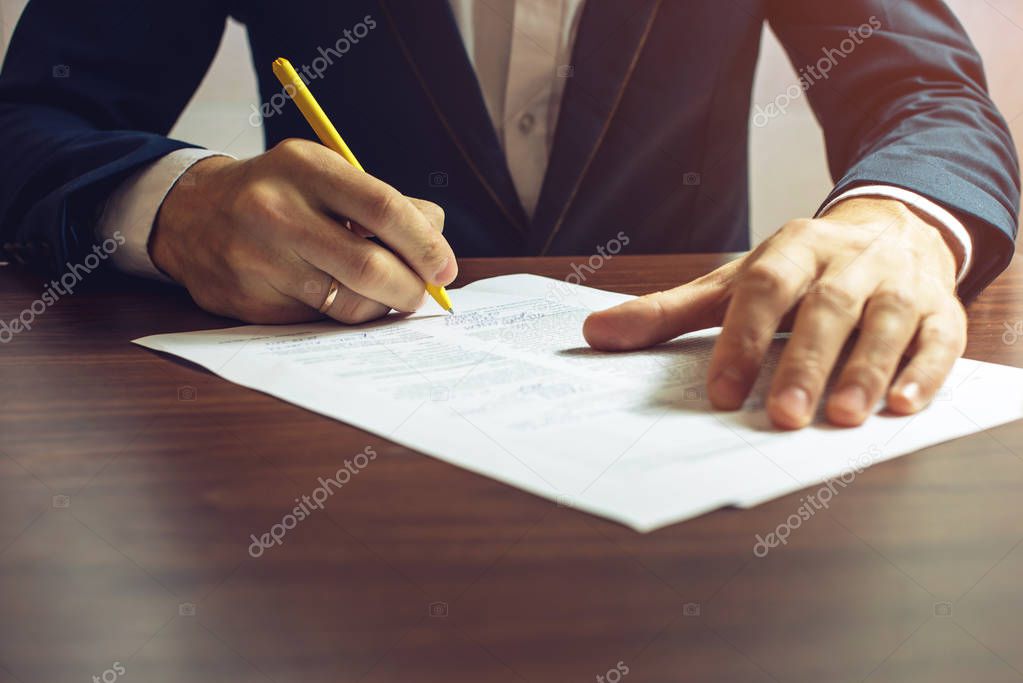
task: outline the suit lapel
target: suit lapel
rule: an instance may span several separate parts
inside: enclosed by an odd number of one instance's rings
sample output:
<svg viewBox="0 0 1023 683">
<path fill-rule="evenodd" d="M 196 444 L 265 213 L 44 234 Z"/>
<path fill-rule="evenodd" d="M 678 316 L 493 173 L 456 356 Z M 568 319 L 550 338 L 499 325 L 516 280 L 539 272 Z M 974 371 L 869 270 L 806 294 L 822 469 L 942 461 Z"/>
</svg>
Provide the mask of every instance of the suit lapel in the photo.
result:
<svg viewBox="0 0 1023 683">
<path fill-rule="evenodd" d="M 527 233 L 528 221 L 520 202 L 503 153 L 488 113 L 476 75 L 469 60 L 448 0 L 380 0 L 384 15 L 394 32 L 405 57 L 452 140 L 487 192 L 508 220 L 524 237 Z"/>
<path fill-rule="evenodd" d="M 550 161 L 535 214 L 530 237 L 531 252 L 543 254 L 550 250 L 573 203 L 608 130 L 653 24 L 662 0 L 587 0 L 580 22 L 572 58 L 573 73 L 565 88 Z"/>
</svg>

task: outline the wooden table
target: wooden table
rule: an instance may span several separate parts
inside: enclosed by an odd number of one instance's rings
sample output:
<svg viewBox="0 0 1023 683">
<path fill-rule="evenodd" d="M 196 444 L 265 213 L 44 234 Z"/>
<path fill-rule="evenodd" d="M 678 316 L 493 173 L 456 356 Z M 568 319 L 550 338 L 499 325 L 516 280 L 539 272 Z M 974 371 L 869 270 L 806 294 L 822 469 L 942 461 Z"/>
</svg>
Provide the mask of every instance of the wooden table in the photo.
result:
<svg viewBox="0 0 1023 683">
<path fill-rule="evenodd" d="M 0 683 L 104 680 L 159 681 L 626 681 L 941 682 L 1023 680 L 1023 422 L 1006 426 L 871 468 L 765 558 L 753 557 L 755 535 L 770 532 L 801 504 L 797 493 L 747 511 L 727 509 L 647 535 L 543 500 L 219 379 L 198 368 L 131 346 L 129 339 L 148 334 L 228 325 L 199 311 L 179 290 L 97 274 L 0 350 Z M 1007 333 L 1023 316 L 1023 264 L 1017 264 L 972 307 L 970 357 L 1023 366 L 1023 341 Z M 589 283 L 640 294 L 702 274 L 725 259 L 720 256 L 615 257 Z M 342 463 L 368 445 L 381 457 L 257 560 L 248 554 L 250 535 L 264 532 Z M 0 317 L 10 320 L 39 296 L 41 279 L 10 267 L 0 272 Z M 518 270 L 563 277 L 570 271 L 566 259 L 466 262 L 461 281 Z"/>
</svg>

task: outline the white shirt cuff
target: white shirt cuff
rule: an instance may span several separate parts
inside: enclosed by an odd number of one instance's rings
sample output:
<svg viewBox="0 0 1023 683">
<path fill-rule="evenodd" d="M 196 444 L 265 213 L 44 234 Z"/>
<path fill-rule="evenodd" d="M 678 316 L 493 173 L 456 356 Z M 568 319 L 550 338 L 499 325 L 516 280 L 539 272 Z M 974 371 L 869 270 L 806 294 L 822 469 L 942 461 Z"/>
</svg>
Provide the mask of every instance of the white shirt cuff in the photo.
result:
<svg viewBox="0 0 1023 683">
<path fill-rule="evenodd" d="M 139 170 L 125 180 L 109 197 L 96 228 L 98 240 L 115 239 L 114 235 L 119 232 L 124 240 L 124 244 L 111 255 L 111 260 L 119 270 L 135 275 L 170 282 L 174 282 L 155 266 L 149 255 L 148 244 L 157 214 L 165 198 L 183 174 L 197 162 L 213 156 L 229 156 L 222 153 L 201 149 L 188 148 L 175 151 Z"/>
<path fill-rule="evenodd" d="M 839 203 L 851 198 L 869 196 L 895 199 L 913 207 L 935 220 L 943 231 L 961 246 L 961 263 L 957 277 L 957 283 L 961 283 L 969 272 L 973 258 L 973 249 L 972 238 L 962 222 L 941 206 L 927 198 L 914 192 L 898 187 L 886 185 L 867 185 L 854 188 L 838 196 L 821 209 L 818 216 L 822 215 Z"/>
</svg>

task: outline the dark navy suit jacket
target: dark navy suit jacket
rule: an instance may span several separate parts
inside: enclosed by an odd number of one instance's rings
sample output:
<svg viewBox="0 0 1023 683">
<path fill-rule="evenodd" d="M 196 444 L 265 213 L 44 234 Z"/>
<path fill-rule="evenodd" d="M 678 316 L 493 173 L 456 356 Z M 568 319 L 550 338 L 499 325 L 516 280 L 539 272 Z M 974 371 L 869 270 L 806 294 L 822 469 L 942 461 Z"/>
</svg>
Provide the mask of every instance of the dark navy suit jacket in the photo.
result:
<svg viewBox="0 0 1023 683">
<path fill-rule="evenodd" d="M 768 20 L 797 67 L 815 64 L 864 24 L 880 22 L 881 28 L 846 56 L 836 57 L 829 79 L 815 80 L 807 94 L 824 129 L 836 194 L 866 182 L 896 184 L 937 201 L 965 221 L 975 234 L 977 259 L 962 292 L 968 298 L 992 280 L 1011 260 L 1018 219 L 1018 165 L 1006 124 L 989 99 L 979 56 L 949 9 L 937 0 L 588 0 L 581 19 L 548 172 L 533 220 L 521 207 L 447 0 L 291 0 L 286 15 L 272 10 L 281 3 L 262 0 L 31 0 L 13 37 L 0 79 L 0 239 L 13 256 L 61 270 L 93 246 L 96 218 L 110 192 L 134 170 L 188 144 L 165 137 L 213 60 L 229 15 L 246 24 L 264 103 L 281 90 L 269 67 L 278 55 L 307 66 L 360 22 L 372 27 L 312 86 L 319 100 L 368 169 L 406 194 L 430 199 L 447 209 L 446 235 L 459 256 L 588 254 L 624 230 L 630 237 L 629 253 L 738 251 L 748 248 L 748 133 L 752 84 L 763 23 Z M 291 103 L 264 120 L 268 146 L 288 137 L 311 137 L 308 127 Z M 239 112 L 240 131 L 254 112 Z"/>
</svg>

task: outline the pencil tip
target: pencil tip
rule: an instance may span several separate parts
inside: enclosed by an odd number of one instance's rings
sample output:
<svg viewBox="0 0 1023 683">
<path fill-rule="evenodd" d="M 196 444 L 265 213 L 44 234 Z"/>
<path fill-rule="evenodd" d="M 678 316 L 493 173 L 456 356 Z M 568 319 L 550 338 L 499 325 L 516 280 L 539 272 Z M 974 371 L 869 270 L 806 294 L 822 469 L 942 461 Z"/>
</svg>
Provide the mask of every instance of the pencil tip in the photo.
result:
<svg viewBox="0 0 1023 683">
<path fill-rule="evenodd" d="M 448 308 L 447 311 L 449 314 L 453 315 L 455 314 L 455 310 L 452 308 Z"/>
</svg>

